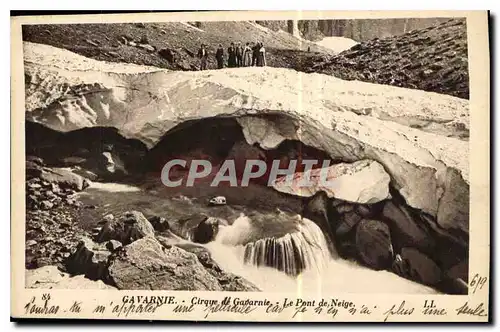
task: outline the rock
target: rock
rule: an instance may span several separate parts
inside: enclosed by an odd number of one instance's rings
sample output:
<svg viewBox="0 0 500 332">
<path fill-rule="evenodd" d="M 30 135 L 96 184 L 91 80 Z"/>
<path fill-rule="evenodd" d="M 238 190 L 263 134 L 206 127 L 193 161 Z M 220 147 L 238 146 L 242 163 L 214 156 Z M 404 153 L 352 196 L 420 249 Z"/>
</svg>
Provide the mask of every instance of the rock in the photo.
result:
<svg viewBox="0 0 500 332">
<path fill-rule="evenodd" d="M 342 215 L 335 231 L 336 236 L 343 236 L 347 234 L 349 232 L 361 221 L 363 217 L 361 215 L 354 211 L 350 211 Z"/>
<path fill-rule="evenodd" d="M 116 251 L 118 248 L 122 247 L 122 245 L 119 241 L 113 240 L 109 240 L 111 241 L 106 242 L 106 245 L 105 243 L 107 249 L 112 252 Z"/>
<path fill-rule="evenodd" d="M 158 216 L 154 216 L 148 219 L 151 224 L 155 230 L 155 231 L 159 232 L 163 232 L 170 229 L 169 224 L 165 218 Z"/>
<path fill-rule="evenodd" d="M 175 57 L 174 53 L 171 49 L 165 48 L 167 49 L 160 49 L 158 52 L 158 54 L 169 62 L 173 63 L 175 61 Z"/>
<path fill-rule="evenodd" d="M 150 52 L 155 52 L 156 50 L 154 46 L 147 44 L 138 44 L 137 47 L 144 49 Z"/>
<path fill-rule="evenodd" d="M 26 247 L 30 247 L 36 245 L 37 243 L 37 241 L 33 240 L 30 240 L 26 241 Z"/>
<path fill-rule="evenodd" d="M 82 275 L 72 277 L 66 273 L 62 272 L 55 266 L 45 266 L 32 270 L 26 270 L 25 288 L 57 289 L 73 289 L 77 290 L 90 289 L 115 289 L 114 287 L 104 284 L 101 280 L 95 281 L 86 278 Z"/>
<path fill-rule="evenodd" d="M 424 223 L 418 223 L 412 216 L 408 208 L 401 205 L 397 205 L 391 201 L 387 201 L 382 211 L 382 216 L 386 218 L 392 233 L 395 246 L 399 249 L 406 247 L 411 247 L 420 248 L 423 250 L 432 250 L 435 246 L 435 241 L 426 229 Z"/>
<path fill-rule="evenodd" d="M 326 193 L 322 191 L 320 191 L 310 198 L 305 205 L 304 209 L 301 214 L 305 218 L 313 220 L 318 224 L 325 234 L 327 234 L 330 239 L 333 235 L 333 230 L 337 225 L 338 220 L 332 214 L 332 210 L 330 206 L 330 201 Z"/>
<path fill-rule="evenodd" d="M 440 268 L 430 258 L 413 248 L 403 248 L 394 262 L 393 267 L 394 272 L 403 277 L 412 280 L 431 286 L 437 285 L 442 279 L 442 273 Z"/>
<path fill-rule="evenodd" d="M 44 168 L 40 176 L 42 180 L 46 181 L 47 184 L 52 183 L 57 183 L 60 188 L 69 189 L 80 191 L 88 187 L 89 185 L 88 181 L 82 177 L 72 172 L 68 169 L 62 168 Z"/>
<path fill-rule="evenodd" d="M 210 274 L 217 278 L 224 291 L 259 291 L 259 289 L 253 284 L 245 279 L 228 272 L 223 271 L 220 267 L 212 258 L 210 252 L 205 248 L 201 249 L 197 248 L 196 252 L 190 251 L 196 254 L 201 264 L 208 270 Z"/>
<path fill-rule="evenodd" d="M 144 23 L 138 22 L 139 23 L 134 23 L 134 27 L 135 26 L 139 28 L 146 28 L 146 25 Z"/>
<path fill-rule="evenodd" d="M 55 205 L 49 201 L 46 200 L 41 202 L 41 207 L 46 210 L 52 209 L 51 208 Z"/>
<path fill-rule="evenodd" d="M 206 271 L 195 255 L 179 248 L 174 246 L 167 248 L 163 247 L 157 240 L 152 237 L 144 237 L 124 247 L 110 258 L 108 270 L 109 276 L 109 281 L 119 289 L 134 290 L 164 290 L 221 291 L 222 289 L 216 278 Z"/>
<path fill-rule="evenodd" d="M 67 271 L 72 274 L 83 274 L 88 278 L 95 280 L 98 279 L 102 279 L 105 275 L 108 258 L 111 254 L 106 245 L 93 242 L 90 238 L 82 238 L 78 245 L 76 250 L 68 259 L 66 263 Z"/>
<path fill-rule="evenodd" d="M 36 156 L 32 156 L 28 155 L 27 157 L 26 155 L 26 162 L 29 162 L 33 164 L 33 165 L 44 166 L 44 162 L 42 158 Z"/>
<path fill-rule="evenodd" d="M 393 250 L 391 242 L 391 237 L 389 227 L 381 221 L 368 219 L 363 219 L 358 224 L 356 230 L 356 248 L 361 261 L 369 267 L 376 270 L 381 270 L 390 268 L 393 260 Z"/>
<path fill-rule="evenodd" d="M 385 171 L 382 165 L 375 161 L 367 160 L 361 160 L 350 164 L 346 163 L 336 164 L 327 168 L 319 168 L 305 172 L 295 173 L 293 181 L 287 183 L 285 177 L 279 178 L 273 184 L 273 188 L 284 193 L 306 197 L 310 197 L 320 190 L 325 192 L 330 198 L 334 197 L 340 199 L 351 202 L 360 203 L 375 203 L 390 198 L 389 189 L 390 176 Z M 325 173 L 327 183 L 322 183 L 321 176 L 321 172 Z M 310 184 L 307 183 L 303 185 L 300 183 L 306 181 L 310 178 Z"/>
<path fill-rule="evenodd" d="M 136 47 L 138 45 L 133 41 L 129 41 L 128 44 L 130 46 Z"/>
<path fill-rule="evenodd" d="M 218 196 L 211 199 L 210 198 L 209 205 L 215 205 L 217 206 L 226 205 L 226 198 L 223 196 Z"/>
<path fill-rule="evenodd" d="M 106 223 L 114 220 L 115 219 L 113 214 L 108 214 L 104 216 L 103 219 L 101 219 L 98 223 L 99 225 L 103 224 L 107 224 Z"/>
<path fill-rule="evenodd" d="M 142 213 L 135 211 L 126 212 L 116 219 L 109 220 L 102 228 L 96 239 L 99 242 L 104 242 L 110 240 L 116 240 L 125 245 L 146 236 L 154 236 L 154 229 L 150 222 L 146 219 Z"/>
<path fill-rule="evenodd" d="M 99 45 L 95 42 L 89 39 L 84 40 L 89 44 L 95 47 L 99 47 Z"/>
<path fill-rule="evenodd" d="M 214 240 L 218 232 L 219 228 L 219 219 L 210 217 L 197 224 L 199 225 L 192 231 L 192 241 L 198 243 L 206 243 L 210 242 Z"/>
</svg>

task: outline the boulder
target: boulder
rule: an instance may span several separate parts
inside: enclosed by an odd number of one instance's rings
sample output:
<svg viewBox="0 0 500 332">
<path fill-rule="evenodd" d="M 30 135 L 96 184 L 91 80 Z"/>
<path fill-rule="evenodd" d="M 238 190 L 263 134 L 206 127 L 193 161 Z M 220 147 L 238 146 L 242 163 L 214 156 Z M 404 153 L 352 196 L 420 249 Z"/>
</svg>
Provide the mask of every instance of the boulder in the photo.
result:
<svg viewBox="0 0 500 332">
<path fill-rule="evenodd" d="M 72 277 L 68 274 L 61 271 L 55 266 L 46 265 L 46 266 L 31 270 L 26 270 L 25 281 L 25 287 L 28 288 L 53 289 L 73 289 L 77 290 L 90 289 L 102 289 L 109 290 L 115 288 L 104 283 L 100 280 L 94 281 L 86 278 L 82 275 L 78 275 Z"/>
<path fill-rule="evenodd" d="M 170 228 L 168 221 L 163 217 L 157 216 L 152 216 L 154 217 L 150 217 L 148 220 L 151 224 L 156 232 L 163 232 L 169 230 Z"/>
<path fill-rule="evenodd" d="M 206 270 L 195 255 L 184 250 L 174 246 L 164 247 L 153 237 L 144 237 L 124 247 L 118 251 L 110 258 L 108 267 L 109 283 L 116 285 L 117 289 L 136 290 L 180 290 L 203 291 L 221 291 L 222 288 L 216 278 L 206 271 Z"/>
<path fill-rule="evenodd" d="M 394 243 L 398 250 L 404 247 L 409 247 L 420 248 L 423 250 L 430 250 L 432 251 L 436 244 L 434 239 L 429 232 L 424 223 L 414 219 L 408 208 L 402 205 L 397 204 L 392 201 L 387 201 L 382 211 L 382 215 L 387 221 L 392 231 Z"/>
<path fill-rule="evenodd" d="M 107 249 L 111 252 L 113 252 L 122 247 L 122 243 L 118 241 L 114 240 L 111 240 L 107 242 L 106 241 L 105 245 Z"/>
<path fill-rule="evenodd" d="M 142 213 L 136 211 L 124 212 L 120 217 L 111 219 L 106 222 L 99 233 L 96 238 L 97 242 L 103 242 L 111 240 L 116 240 L 125 245 L 146 236 L 154 236 L 154 229 L 150 222 L 146 219 Z"/>
<path fill-rule="evenodd" d="M 59 184 L 59 187 L 64 189 L 68 188 L 73 190 L 80 191 L 88 187 L 90 182 L 81 176 L 74 173 L 69 169 L 65 168 L 43 168 L 43 169 L 39 177 L 44 181 L 55 183 Z"/>
<path fill-rule="evenodd" d="M 442 272 L 441 270 L 434 261 L 414 248 L 403 248 L 400 253 L 396 258 L 393 264 L 393 271 L 402 277 L 422 283 L 430 286 L 434 286 L 442 281 Z"/>
<path fill-rule="evenodd" d="M 355 241 L 358 255 L 362 263 L 375 270 L 381 270 L 390 268 L 393 260 L 393 251 L 389 227 L 384 223 L 378 220 L 366 219 L 362 219 L 358 224 L 356 228 L 356 239 Z"/>
<path fill-rule="evenodd" d="M 111 254 L 110 250 L 107 248 L 107 244 L 99 244 L 92 241 L 91 239 L 84 237 L 79 243 L 75 252 L 67 259 L 66 264 L 67 271 L 72 274 L 84 274 L 87 278 L 95 280 L 98 279 L 102 279 L 105 274 L 106 267 L 108 258 Z"/>
<path fill-rule="evenodd" d="M 147 44 L 138 44 L 137 47 L 141 48 L 150 52 L 155 52 L 156 50 L 154 46 Z"/>
<path fill-rule="evenodd" d="M 199 223 L 197 227 L 192 231 L 191 240 L 197 243 L 207 243 L 213 241 L 218 233 L 220 222 L 218 218 L 208 217 L 208 218 Z"/>
<path fill-rule="evenodd" d="M 375 161 L 369 160 L 362 160 L 352 163 L 342 163 L 333 165 L 327 168 L 319 168 L 305 172 L 295 173 L 293 181 L 287 182 L 285 177 L 278 178 L 272 185 L 277 190 L 289 194 L 305 197 L 309 197 L 320 191 L 324 191 L 329 197 L 362 204 L 367 203 L 375 203 L 390 198 L 389 189 L 390 176 L 385 171 L 382 165 Z M 302 186 L 301 182 L 307 183 Z M 320 174 L 324 172 L 324 177 Z"/>
<path fill-rule="evenodd" d="M 199 244 L 184 240 L 171 233 L 165 235 L 168 236 L 157 236 L 157 239 L 162 245 L 167 247 L 172 246 L 176 246 L 184 250 L 196 255 L 198 259 L 205 269 L 217 279 L 221 286 L 226 291 L 259 291 L 259 289 L 253 284 L 245 279 L 226 271 L 222 270 L 220 266 L 215 262 L 207 248 Z"/>
</svg>

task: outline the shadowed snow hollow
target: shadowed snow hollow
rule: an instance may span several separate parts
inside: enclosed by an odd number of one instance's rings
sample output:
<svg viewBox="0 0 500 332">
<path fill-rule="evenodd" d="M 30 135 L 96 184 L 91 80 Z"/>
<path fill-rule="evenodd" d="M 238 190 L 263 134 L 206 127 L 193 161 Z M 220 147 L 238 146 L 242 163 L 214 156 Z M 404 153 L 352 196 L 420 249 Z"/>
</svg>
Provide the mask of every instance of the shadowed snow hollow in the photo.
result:
<svg viewBox="0 0 500 332">
<path fill-rule="evenodd" d="M 468 141 L 456 139 L 469 129 L 468 101 L 446 95 L 353 81 L 345 81 L 321 74 L 306 74 L 287 69 L 254 67 L 192 72 L 172 72 L 137 66 L 110 64 L 83 58 L 70 52 L 43 45 L 24 43 L 27 120 L 38 122 L 56 130 L 67 131 L 89 126 L 114 126 L 126 137 L 139 139 L 152 148 L 169 129 L 185 121 L 219 116 L 236 117 L 249 144 L 257 143 L 264 149 L 274 148 L 286 139 L 298 140 L 307 145 L 326 152 L 334 159 L 352 162 L 363 159 L 379 161 L 391 178 L 391 185 L 401 193 L 409 205 L 436 217 L 440 226 L 468 233 L 468 204 L 469 196 Z"/>
</svg>

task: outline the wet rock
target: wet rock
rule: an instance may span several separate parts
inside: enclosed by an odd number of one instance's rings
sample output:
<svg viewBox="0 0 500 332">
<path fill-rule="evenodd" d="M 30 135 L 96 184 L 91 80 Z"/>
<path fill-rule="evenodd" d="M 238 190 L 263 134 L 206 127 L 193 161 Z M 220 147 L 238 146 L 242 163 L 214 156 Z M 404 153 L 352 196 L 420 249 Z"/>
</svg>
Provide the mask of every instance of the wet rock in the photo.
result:
<svg viewBox="0 0 500 332">
<path fill-rule="evenodd" d="M 333 165 L 327 168 L 319 168 L 305 172 L 295 173 L 293 181 L 287 182 L 286 177 L 280 178 L 273 183 L 273 187 L 278 191 L 303 197 L 310 197 L 320 190 L 325 191 L 329 198 L 333 197 L 351 202 L 360 203 L 375 203 L 390 198 L 389 189 L 390 176 L 387 174 L 382 165 L 375 161 L 369 160 L 361 160 L 353 163 L 342 163 Z M 307 179 L 311 179 L 307 184 Z"/>
<path fill-rule="evenodd" d="M 104 284 L 101 280 L 95 281 L 86 278 L 82 275 L 72 277 L 68 274 L 61 271 L 55 266 L 44 266 L 39 268 L 30 270 L 26 270 L 25 287 L 28 288 L 55 289 L 73 289 L 77 290 L 88 289 L 114 289 L 114 287 Z"/>
<path fill-rule="evenodd" d="M 155 230 L 155 231 L 159 232 L 163 232 L 170 229 L 169 224 L 165 218 L 158 216 L 154 216 L 148 219 L 151 224 Z"/>
<path fill-rule="evenodd" d="M 207 243 L 214 240 L 218 232 L 219 228 L 220 222 L 218 218 L 208 217 L 208 218 L 198 224 L 198 225 L 192 232 L 192 241 L 199 243 Z"/>
<path fill-rule="evenodd" d="M 375 270 L 380 270 L 390 268 L 393 260 L 393 251 L 389 227 L 381 221 L 369 219 L 363 219 L 358 224 L 356 228 L 356 242 L 355 240 L 358 255 L 362 263 Z"/>
<path fill-rule="evenodd" d="M 89 185 L 88 181 L 82 177 L 72 172 L 68 169 L 62 168 L 44 168 L 40 174 L 40 178 L 48 184 L 52 182 L 57 183 L 60 188 L 70 189 L 80 191 L 88 187 Z"/>
<path fill-rule="evenodd" d="M 425 226 L 423 222 L 418 223 L 413 217 L 407 207 L 400 205 L 398 205 L 392 201 L 387 201 L 382 211 L 383 217 L 387 218 L 387 221 L 391 229 L 395 246 L 399 249 L 405 247 L 412 247 L 426 249 L 431 249 L 435 247 L 435 243 L 433 238 L 425 228 Z"/>
<path fill-rule="evenodd" d="M 441 270 L 434 261 L 414 248 L 403 248 L 394 262 L 393 267 L 394 272 L 403 277 L 412 280 L 428 285 L 433 286 L 437 285 L 442 279 L 442 272 Z"/>
<path fill-rule="evenodd" d="M 336 236 L 343 236 L 347 234 L 349 232 L 361 221 L 363 217 L 361 215 L 354 211 L 350 211 L 342 215 L 335 231 Z"/>
<path fill-rule="evenodd" d="M 308 200 L 306 204 L 302 213 L 304 217 L 315 221 L 320 227 L 330 238 L 333 234 L 333 230 L 337 225 L 338 220 L 333 216 L 329 198 L 325 192 L 320 191 Z"/>
<path fill-rule="evenodd" d="M 125 245 L 146 236 L 154 236 L 154 229 L 150 222 L 146 219 L 142 213 L 135 211 L 126 212 L 116 219 L 109 220 L 103 227 L 96 238 L 97 242 L 103 242 L 111 240 L 117 240 Z"/>
<path fill-rule="evenodd" d="M 195 255 L 177 247 L 173 246 L 166 248 L 160 244 L 157 240 L 152 237 L 144 237 L 124 247 L 118 251 L 110 258 L 108 270 L 109 277 L 109 281 L 119 289 L 135 290 L 133 289 L 148 290 L 202 290 L 220 291 L 222 288 L 215 277 L 208 273 Z"/>
<path fill-rule="evenodd" d="M 83 238 L 79 243 L 76 250 L 68 259 L 66 263 L 67 271 L 72 274 L 82 274 L 91 279 L 102 279 L 105 274 L 107 262 L 108 258 L 111 254 L 106 245 L 93 242 L 90 238 Z"/>
</svg>

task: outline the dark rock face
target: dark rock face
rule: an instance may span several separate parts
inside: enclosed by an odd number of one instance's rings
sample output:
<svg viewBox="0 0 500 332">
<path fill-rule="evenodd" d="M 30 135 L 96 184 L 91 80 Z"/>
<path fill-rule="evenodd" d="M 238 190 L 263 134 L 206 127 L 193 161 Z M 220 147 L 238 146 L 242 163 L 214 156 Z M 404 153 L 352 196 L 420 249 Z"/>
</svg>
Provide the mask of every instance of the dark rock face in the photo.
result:
<svg viewBox="0 0 500 332">
<path fill-rule="evenodd" d="M 87 278 L 95 280 L 104 278 L 108 258 L 111 254 L 106 244 L 100 244 L 94 243 L 90 238 L 83 238 L 78 245 L 76 250 L 68 259 L 66 263 L 67 271 L 72 274 L 84 274 Z"/>
<path fill-rule="evenodd" d="M 127 139 L 118 134 L 117 129 L 97 127 L 91 128 L 85 128 L 64 133 L 53 130 L 34 122 L 26 121 L 26 153 L 34 158 L 27 161 L 27 173 L 31 172 L 38 177 L 36 167 L 41 165 L 35 161 L 42 158 L 46 165 L 52 167 L 71 167 L 76 174 L 93 181 L 100 180 L 112 181 L 139 171 L 141 162 L 147 151 L 146 146 L 138 140 Z"/>
<path fill-rule="evenodd" d="M 435 286 L 442 280 L 442 276 L 441 269 L 430 258 L 413 248 L 403 248 L 394 263 L 394 271 L 399 275 L 406 278 L 417 281 L 426 285 Z"/>
<path fill-rule="evenodd" d="M 209 217 L 199 223 L 197 227 L 193 230 L 192 235 L 192 241 L 199 243 L 207 243 L 215 239 L 218 232 L 220 222 L 217 218 Z"/>
<path fill-rule="evenodd" d="M 146 236 L 155 236 L 154 229 L 150 222 L 146 219 L 142 213 L 135 211 L 126 212 L 116 219 L 110 220 L 103 226 L 97 237 L 97 242 L 102 242 L 110 240 L 117 240 L 125 245 L 142 238 Z"/>
<path fill-rule="evenodd" d="M 163 247 L 155 238 L 149 236 L 140 239 L 122 248 L 110 258 L 108 270 L 109 276 L 108 282 L 120 289 L 165 290 L 202 290 L 221 291 L 222 289 L 216 278 L 209 273 L 198 260 L 198 258 L 193 254 L 174 246 L 167 248 Z"/>
<path fill-rule="evenodd" d="M 150 217 L 148 220 L 151 224 L 156 232 L 163 232 L 169 230 L 170 228 L 168 221 L 163 217 L 157 216 L 152 216 L 154 217 Z"/>
<path fill-rule="evenodd" d="M 387 219 L 392 231 L 394 235 L 393 240 L 395 245 L 398 250 L 404 247 L 429 248 L 434 248 L 435 244 L 434 239 L 430 236 L 429 231 L 425 228 L 425 224 L 415 222 L 414 218 L 412 217 L 408 208 L 401 205 L 397 205 L 393 201 L 388 201 L 384 206 L 382 214 Z"/>
<path fill-rule="evenodd" d="M 358 254 L 362 262 L 371 268 L 376 270 L 380 270 L 389 268 L 392 262 L 393 252 L 389 227 L 381 221 L 369 219 L 364 219 L 357 224 L 356 233 L 356 245 Z"/>
</svg>

